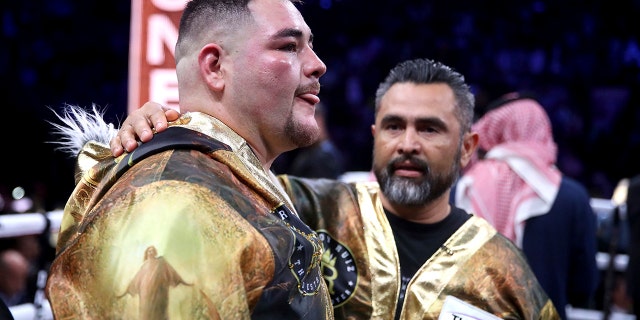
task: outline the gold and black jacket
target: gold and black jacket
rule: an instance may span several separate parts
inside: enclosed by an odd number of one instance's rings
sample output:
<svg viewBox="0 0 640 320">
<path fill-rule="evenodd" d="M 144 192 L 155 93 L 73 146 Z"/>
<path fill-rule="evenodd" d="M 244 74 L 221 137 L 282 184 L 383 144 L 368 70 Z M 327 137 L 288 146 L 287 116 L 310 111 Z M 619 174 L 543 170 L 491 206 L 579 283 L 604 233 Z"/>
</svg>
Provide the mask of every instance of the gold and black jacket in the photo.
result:
<svg viewBox="0 0 640 320">
<path fill-rule="evenodd" d="M 55 258 L 47 281 L 46 292 L 55 319 L 333 319 L 328 292 L 320 271 L 321 242 L 315 233 L 300 221 L 272 173 L 265 172 L 246 142 L 217 119 L 198 113 L 184 114 L 176 124 L 133 151 L 114 160 L 106 144 L 92 141 L 85 144 L 78 158 L 77 185 L 65 208 Z"/>
<path fill-rule="evenodd" d="M 335 309 L 335 319 L 394 319 L 401 283 L 399 259 L 392 231 L 379 198 L 380 191 L 377 182 L 344 183 L 326 179 L 306 179 L 283 175 L 280 178 L 302 219 L 318 233 L 324 244 L 323 270 Z M 433 256 L 429 258 L 409 282 L 399 319 L 468 319 L 458 307 L 442 309 L 448 297 L 489 314 L 488 318 L 517 319 L 559 319 L 556 309 L 539 284 L 520 250 L 507 239 L 499 234 L 487 221 L 473 215 L 464 225 L 455 232 Z"/>
</svg>

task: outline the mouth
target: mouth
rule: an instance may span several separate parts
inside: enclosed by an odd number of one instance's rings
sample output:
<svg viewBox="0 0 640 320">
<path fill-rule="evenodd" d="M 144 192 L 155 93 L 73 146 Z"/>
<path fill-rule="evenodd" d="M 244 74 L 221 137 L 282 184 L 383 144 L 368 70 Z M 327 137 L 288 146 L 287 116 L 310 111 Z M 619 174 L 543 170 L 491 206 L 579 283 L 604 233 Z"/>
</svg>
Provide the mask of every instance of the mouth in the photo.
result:
<svg viewBox="0 0 640 320">
<path fill-rule="evenodd" d="M 312 105 L 315 105 L 319 103 L 320 102 L 320 98 L 316 95 L 318 94 L 310 93 L 304 93 L 297 96 L 297 97 L 303 100 Z"/>
<path fill-rule="evenodd" d="M 394 162 L 391 166 L 391 170 L 395 176 L 409 178 L 419 178 L 425 176 L 427 171 L 428 170 L 426 166 L 411 160 L 403 160 Z"/>
<path fill-rule="evenodd" d="M 399 177 L 412 178 L 417 178 L 423 176 L 423 171 L 414 169 L 402 168 L 398 168 L 394 169 L 394 175 Z"/>
<path fill-rule="evenodd" d="M 296 97 L 303 100 L 312 105 L 316 105 L 320 102 L 320 98 L 318 97 L 320 90 L 320 85 L 318 82 L 314 82 L 314 83 L 306 85 L 301 88 L 300 89 L 297 94 Z"/>
</svg>

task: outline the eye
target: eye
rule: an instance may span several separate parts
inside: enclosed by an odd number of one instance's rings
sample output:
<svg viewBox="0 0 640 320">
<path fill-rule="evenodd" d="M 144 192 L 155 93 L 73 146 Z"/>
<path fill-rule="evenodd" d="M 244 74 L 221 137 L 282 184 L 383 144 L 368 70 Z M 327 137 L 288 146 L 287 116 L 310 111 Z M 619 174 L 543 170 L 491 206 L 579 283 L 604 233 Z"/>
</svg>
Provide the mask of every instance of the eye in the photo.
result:
<svg viewBox="0 0 640 320">
<path fill-rule="evenodd" d="M 400 131 L 402 128 L 399 124 L 395 123 L 390 123 L 385 126 L 384 125 L 385 130 L 396 132 L 394 131 Z"/>
<path fill-rule="evenodd" d="M 447 128 L 446 124 L 438 119 L 430 119 L 426 121 L 421 121 L 415 126 L 417 126 L 417 130 L 426 134 L 434 134 L 443 133 L 448 131 Z"/>
<path fill-rule="evenodd" d="M 280 50 L 285 51 L 296 52 L 297 50 L 297 43 L 293 42 L 291 43 L 289 43 L 281 47 Z"/>
<path fill-rule="evenodd" d="M 401 132 L 406 129 L 406 122 L 400 117 L 393 115 L 392 115 L 383 116 L 380 125 L 381 130 L 394 134 Z"/>
<path fill-rule="evenodd" d="M 423 128 L 421 131 L 428 133 L 436 133 L 440 131 L 435 127 L 430 126 Z"/>
</svg>

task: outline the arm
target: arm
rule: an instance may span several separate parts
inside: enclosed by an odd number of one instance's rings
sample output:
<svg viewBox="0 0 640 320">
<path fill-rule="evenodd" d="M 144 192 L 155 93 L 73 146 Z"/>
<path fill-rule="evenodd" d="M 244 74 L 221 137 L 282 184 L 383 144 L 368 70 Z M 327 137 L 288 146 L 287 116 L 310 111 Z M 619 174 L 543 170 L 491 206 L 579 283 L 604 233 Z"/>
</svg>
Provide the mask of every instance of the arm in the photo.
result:
<svg viewBox="0 0 640 320">
<path fill-rule="evenodd" d="M 159 132 L 164 131 L 168 125 L 168 121 L 172 121 L 177 120 L 180 114 L 177 110 L 163 106 L 154 102 L 147 102 L 140 108 L 132 112 L 125 120 L 122 124 L 117 134 L 110 142 L 110 148 L 114 157 L 120 156 L 124 151 L 131 152 L 138 146 L 138 140 L 142 142 L 147 142 L 153 138 L 153 130 Z"/>
</svg>

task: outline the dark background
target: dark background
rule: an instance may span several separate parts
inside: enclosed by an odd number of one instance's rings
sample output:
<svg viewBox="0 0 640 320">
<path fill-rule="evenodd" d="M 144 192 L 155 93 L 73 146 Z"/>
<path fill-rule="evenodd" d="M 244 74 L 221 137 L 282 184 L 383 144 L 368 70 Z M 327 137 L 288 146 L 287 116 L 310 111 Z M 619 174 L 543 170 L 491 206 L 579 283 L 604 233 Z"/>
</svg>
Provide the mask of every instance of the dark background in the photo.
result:
<svg viewBox="0 0 640 320">
<path fill-rule="evenodd" d="M 347 156 L 347 170 L 370 170 L 372 144 L 370 126 L 373 121 L 373 100 L 377 85 L 395 64 L 406 59 L 424 57 L 440 60 L 466 75 L 477 96 L 479 111 L 491 99 L 513 90 L 535 91 L 550 115 L 560 152 L 558 165 L 562 171 L 582 182 L 594 197 L 609 198 L 619 180 L 639 173 L 640 129 L 639 87 L 640 81 L 640 1 L 424 1 L 308 0 L 301 9 L 315 36 L 315 50 L 328 66 L 328 72 L 321 80 L 323 86 L 321 97 L 329 109 L 329 124 L 332 137 Z M 52 141 L 50 121 L 54 120 L 50 107 L 57 111 L 65 104 L 107 108 L 106 121 L 117 123 L 126 117 L 130 1 L 28 0 L 24 1 L 4 1 L 1 7 L 0 70 L 4 120 L 0 126 L 3 139 L 0 172 L 0 191 L 4 194 L 19 184 L 36 201 L 32 210 L 54 210 L 63 206 L 73 187 L 73 161 L 46 141 Z"/>
</svg>

